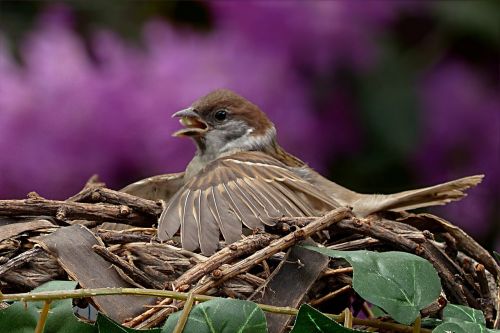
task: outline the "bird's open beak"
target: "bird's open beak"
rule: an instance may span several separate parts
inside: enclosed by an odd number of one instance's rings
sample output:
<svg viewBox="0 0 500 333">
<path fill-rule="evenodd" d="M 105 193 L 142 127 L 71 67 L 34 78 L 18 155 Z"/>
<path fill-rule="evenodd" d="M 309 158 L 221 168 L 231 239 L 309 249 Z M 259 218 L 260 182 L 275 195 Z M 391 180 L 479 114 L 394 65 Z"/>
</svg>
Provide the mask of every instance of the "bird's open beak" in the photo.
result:
<svg viewBox="0 0 500 333">
<path fill-rule="evenodd" d="M 208 126 L 200 117 L 196 111 L 192 108 L 186 108 L 188 109 L 181 110 L 173 114 L 172 117 L 180 118 L 179 122 L 186 127 L 172 134 L 177 137 L 182 136 L 199 136 L 203 134 L 207 131 Z"/>
</svg>

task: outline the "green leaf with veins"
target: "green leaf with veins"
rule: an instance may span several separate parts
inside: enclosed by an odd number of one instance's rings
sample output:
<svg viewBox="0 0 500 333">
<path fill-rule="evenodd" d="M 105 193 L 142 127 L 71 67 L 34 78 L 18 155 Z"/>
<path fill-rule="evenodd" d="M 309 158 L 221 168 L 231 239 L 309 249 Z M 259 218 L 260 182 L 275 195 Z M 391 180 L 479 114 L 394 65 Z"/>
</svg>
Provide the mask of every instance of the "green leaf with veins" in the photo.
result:
<svg viewBox="0 0 500 333">
<path fill-rule="evenodd" d="M 486 326 L 486 322 L 483 313 L 479 310 L 475 309 L 465 306 L 452 304 L 448 304 L 443 311 L 443 315 L 444 321 L 450 321 L 457 322 L 459 321 L 475 323 Z"/>
<path fill-rule="evenodd" d="M 376 252 L 363 250 L 357 251 L 339 251 L 311 246 L 303 246 L 309 249 L 329 256 L 343 258 L 349 262 L 353 268 L 353 288 L 359 295 L 369 302 L 380 307 L 398 322 L 409 325 L 415 321 L 421 310 L 437 299 L 441 291 L 440 279 L 434 267 L 426 260 L 415 255 L 403 252 Z"/>
<path fill-rule="evenodd" d="M 465 306 L 452 304 L 448 304 L 443 311 L 443 321 L 444 323 L 436 327 L 433 331 L 433 333 L 487 333 L 500 332 L 499 330 L 488 329 L 486 326 L 486 322 L 483 314 L 481 311 Z"/>
<path fill-rule="evenodd" d="M 263 312 L 255 303 L 248 301 L 232 299 L 214 299 L 197 305 L 191 310 L 183 332 L 184 333 L 267 333 L 267 323 Z M 161 333 L 169 333 L 173 331 L 177 322 L 181 312 L 177 312 L 169 317 L 162 329 Z"/>
<path fill-rule="evenodd" d="M 338 323 L 331 319 L 326 316 L 319 311 L 306 304 L 305 304 L 300 307 L 299 312 L 296 318 L 293 328 L 290 333 L 342 333 L 365 332 L 365 331 L 356 330 L 344 327 Z"/>
</svg>

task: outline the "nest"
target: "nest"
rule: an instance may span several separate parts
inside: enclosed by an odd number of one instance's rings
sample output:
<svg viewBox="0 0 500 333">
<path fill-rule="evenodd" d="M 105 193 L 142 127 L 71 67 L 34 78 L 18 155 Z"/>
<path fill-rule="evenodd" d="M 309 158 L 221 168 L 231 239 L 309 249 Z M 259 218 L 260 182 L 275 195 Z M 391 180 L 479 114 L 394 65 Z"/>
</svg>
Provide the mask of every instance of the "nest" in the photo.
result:
<svg viewBox="0 0 500 333">
<path fill-rule="evenodd" d="M 317 242 L 331 249 L 348 250 L 403 251 L 419 255 L 432 263 L 441 278 L 443 292 L 439 299 L 421 312 L 422 316 L 438 316 L 448 302 L 464 305 L 481 310 L 484 314 L 489 327 L 499 327 L 499 287 L 497 283 L 500 272 L 498 265 L 489 253 L 459 228 L 434 215 L 386 212 L 362 219 L 354 218 L 348 208 L 341 208 L 317 218 L 282 218 L 276 221 L 276 225 L 264 231 L 250 231 L 240 241 L 227 246 L 221 242 L 221 250 L 209 257 L 182 249 L 176 239 L 162 243 L 157 240 L 154 226 L 162 209 L 161 203 L 106 189 L 101 183 L 89 182 L 81 192 L 63 202 L 43 199 L 35 193 L 30 193 L 27 200 L 0 200 L 0 285 L 3 293 L 26 292 L 50 280 L 76 280 L 82 288 L 113 287 L 138 287 L 181 291 L 251 300 L 257 302 L 282 306 L 298 307 L 302 303 L 307 303 L 327 313 L 339 313 L 346 308 L 371 316 L 370 307 L 352 290 L 352 268 L 343 260 L 327 258 L 294 245 L 300 242 Z M 99 296 L 89 300 L 100 311 L 112 318 L 131 327 L 143 328 L 159 326 L 169 314 L 182 307 L 183 303 L 170 299 L 124 296 Z M 289 323 L 289 316 L 268 315 L 269 331 L 282 332 Z"/>
</svg>

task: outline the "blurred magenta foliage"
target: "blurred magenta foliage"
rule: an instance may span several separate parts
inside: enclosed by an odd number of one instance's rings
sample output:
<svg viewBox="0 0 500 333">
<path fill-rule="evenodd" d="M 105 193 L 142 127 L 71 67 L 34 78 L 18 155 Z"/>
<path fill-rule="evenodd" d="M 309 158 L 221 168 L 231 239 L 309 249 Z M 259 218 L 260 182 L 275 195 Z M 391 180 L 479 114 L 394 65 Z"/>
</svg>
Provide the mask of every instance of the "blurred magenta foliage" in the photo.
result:
<svg viewBox="0 0 500 333">
<path fill-rule="evenodd" d="M 180 126 L 170 115 L 212 89 L 223 87 L 237 91 L 259 105 L 276 124 L 282 145 L 334 180 L 359 191 L 388 192 L 432 184 L 476 173 L 486 173 L 486 181 L 460 203 L 437 210 L 491 247 L 498 238 L 500 187 L 500 107 L 498 65 L 500 42 L 493 12 L 500 6 L 493 3 L 386 1 L 352 1 L 140 2 L 75 1 L 61 3 L 52 1 L 18 2 L 2 1 L 0 7 L 0 198 L 21 198 L 31 190 L 51 198 L 63 198 L 75 193 L 92 174 L 96 173 L 113 189 L 140 178 L 155 174 L 182 170 L 194 152 L 191 142 L 169 137 Z"/>
</svg>

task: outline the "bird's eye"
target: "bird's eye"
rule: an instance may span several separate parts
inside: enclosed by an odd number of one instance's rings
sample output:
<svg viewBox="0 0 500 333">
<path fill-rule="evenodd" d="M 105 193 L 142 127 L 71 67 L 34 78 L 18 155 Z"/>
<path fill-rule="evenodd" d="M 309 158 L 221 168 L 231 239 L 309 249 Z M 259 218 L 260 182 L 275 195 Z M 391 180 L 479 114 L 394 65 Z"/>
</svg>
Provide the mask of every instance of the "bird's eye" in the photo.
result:
<svg viewBox="0 0 500 333">
<path fill-rule="evenodd" d="M 216 112 L 214 116 L 216 120 L 221 121 L 225 120 L 227 116 L 227 111 L 222 109 Z"/>
</svg>

